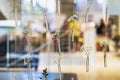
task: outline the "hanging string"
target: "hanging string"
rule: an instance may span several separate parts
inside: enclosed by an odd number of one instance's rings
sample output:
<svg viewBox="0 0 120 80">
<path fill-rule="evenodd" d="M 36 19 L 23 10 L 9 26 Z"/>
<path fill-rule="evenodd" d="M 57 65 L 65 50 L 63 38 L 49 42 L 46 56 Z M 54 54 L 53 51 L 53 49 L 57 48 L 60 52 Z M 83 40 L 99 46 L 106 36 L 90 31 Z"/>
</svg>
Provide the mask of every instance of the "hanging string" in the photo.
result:
<svg viewBox="0 0 120 80">
<path fill-rule="evenodd" d="M 108 46 L 107 42 L 103 40 L 101 43 L 101 45 L 104 49 L 104 67 L 107 67 L 107 50 Z M 105 34 L 104 35 L 109 42 L 107 35 L 107 26 L 108 14 L 108 7 L 106 7 L 105 14 L 105 24 L 106 22 L 105 30 Z"/>
<path fill-rule="evenodd" d="M 58 62 L 58 66 L 59 76 L 60 80 L 62 80 L 61 75 L 61 51 L 60 38 L 60 34 L 61 33 L 57 32 L 57 37 L 58 47 L 59 57 Z"/>
<path fill-rule="evenodd" d="M 57 0 L 58 10 L 58 15 L 62 14 L 61 13 L 60 8 L 61 8 L 60 1 L 61 0 Z"/>
<path fill-rule="evenodd" d="M 77 21 L 78 17 L 75 15 L 71 16 L 69 19 L 68 17 L 68 22 L 71 22 L 72 24 L 72 42 L 74 42 L 74 29 L 75 25 L 74 27 L 74 22 Z"/>
<path fill-rule="evenodd" d="M 27 44 L 28 46 L 29 57 L 24 59 L 24 65 L 28 65 L 28 68 L 30 72 L 30 80 L 33 80 L 32 71 L 31 65 L 32 57 L 32 46 L 30 40 L 31 34 L 32 34 L 29 28 L 28 31 L 26 31 L 25 35 Z M 30 32 L 29 33 L 29 31 L 30 31 Z"/>
<path fill-rule="evenodd" d="M 15 2 L 14 4 L 15 12 L 14 11 L 15 15 L 15 34 L 17 32 L 18 24 L 18 13 L 17 12 L 18 8 L 16 7 L 20 6 Z M 17 39 L 16 41 L 17 37 L 16 39 L 17 35 L 15 35 L 15 55 L 17 51 L 16 52 L 17 45 L 17 41 L 16 43 Z M 16 76 L 14 72 L 12 72 L 12 76 L 14 80 L 16 80 Z M 16 67 L 16 63 L 14 66 Z M 15 59 L 16 61 L 16 58 Z"/>
<path fill-rule="evenodd" d="M 86 55 L 86 72 L 89 72 L 89 52 L 91 49 L 91 47 L 87 46 L 83 46 L 85 45 L 81 46 L 80 51 L 84 51 Z"/>
<path fill-rule="evenodd" d="M 32 71 L 31 65 L 32 57 L 32 46 L 31 45 L 29 31 L 27 35 L 26 38 L 27 36 L 27 41 L 29 49 L 29 58 L 28 59 L 29 63 L 28 61 L 28 66 L 30 73 L 30 80 L 33 80 Z M 33 16 L 32 12 L 33 10 L 33 0 L 30 1 L 31 13 L 32 18 Z"/>
<path fill-rule="evenodd" d="M 56 32 L 57 36 L 58 48 L 59 57 L 58 60 L 58 64 L 57 62 L 58 66 L 59 78 L 61 80 L 62 80 L 61 73 L 61 52 L 60 39 L 60 35 L 59 31 L 56 31 L 57 33 Z M 57 11 L 58 10 L 57 12 L 60 17 L 61 12 L 60 9 L 61 9 L 60 0 L 57 0 L 57 6 L 58 4 L 57 8 L 58 7 Z"/>
<path fill-rule="evenodd" d="M 90 0 L 92 1 L 88 1 L 88 5 L 85 13 L 85 24 L 87 22 L 88 14 L 90 7 L 94 0 Z"/>
<path fill-rule="evenodd" d="M 107 67 L 107 53 L 105 49 L 104 54 L 104 67 Z"/>
<path fill-rule="evenodd" d="M 74 22 L 72 22 L 72 42 L 74 42 Z"/>
<path fill-rule="evenodd" d="M 107 47 L 108 47 L 106 43 L 104 53 L 104 67 L 107 67 Z M 106 12 L 105 13 L 106 17 L 105 15 L 105 20 L 106 24 L 107 24 L 108 16 L 108 7 L 106 7 Z M 105 27 L 105 36 L 107 39 L 107 31 L 106 33 L 107 29 L 107 25 Z"/>
<path fill-rule="evenodd" d="M 30 3 L 31 15 L 33 18 L 32 10 L 33 12 L 33 0 L 30 0 Z"/>
<path fill-rule="evenodd" d="M 61 69 L 61 55 L 59 55 L 58 63 L 58 67 L 59 75 L 59 79 L 62 80 Z"/>
<path fill-rule="evenodd" d="M 49 32 L 48 24 L 47 13 L 47 0 L 46 1 L 46 5 L 44 10 L 45 10 L 44 16 L 46 27 L 47 32 Z"/>
<path fill-rule="evenodd" d="M 61 73 L 62 75 L 61 70 L 61 56 L 59 56 L 59 58 L 53 62 L 57 64 L 58 68 L 59 80 L 62 80 L 62 76 Z"/>
<path fill-rule="evenodd" d="M 74 20 L 72 23 L 72 42 L 74 42 Z M 75 5 L 76 1 L 74 0 L 73 1 L 73 17 L 75 14 Z"/>
<path fill-rule="evenodd" d="M 58 43 L 59 56 L 60 60 L 59 58 L 58 61 L 58 66 L 59 76 L 60 80 L 62 80 L 61 75 L 61 57 L 60 59 L 61 56 L 61 47 L 60 42 L 60 38 L 59 35 L 57 39 Z"/>
<path fill-rule="evenodd" d="M 17 10 L 17 6 L 15 6 L 15 34 L 17 31 L 18 23 Z M 16 43 L 17 39 L 16 41 L 17 37 L 16 39 L 17 35 L 15 35 L 15 54 L 16 54 L 17 42 Z M 12 74 L 13 79 L 16 80 L 16 76 L 14 72 Z M 15 66 L 16 68 L 16 63 Z M 15 59 L 16 61 L 16 58 Z"/>
<path fill-rule="evenodd" d="M 89 72 L 89 53 L 87 53 L 86 64 L 86 72 Z"/>
<path fill-rule="evenodd" d="M 75 10 L 76 0 L 73 0 L 73 15 L 75 15 Z"/>
<path fill-rule="evenodd" d="M 31 65 L 32 55 L 32 47 L 30 42 L 30 38 L 28 38 L 28 40 L 29 52 L 30 56 L 29 57 L 30 60 L 28 61 L 30 61 L 28 66 L 30 71 L 30 80 L 33 80 L 32 71 Z"/>
<path fill-rule="evenodd" d="M 59 54 L 58 59 L 54 62 L 57 63 L 59 76 L 59 79 L 62 80 L 61 71 L 61 53 L 62 55 L 61 51 L 60 38 L 60 32 L 58 30 L 54 33 L 56 34 L 53 34 L 52 39 L 57 39 L 58 48 L 58 52 Z"/>
</svg>

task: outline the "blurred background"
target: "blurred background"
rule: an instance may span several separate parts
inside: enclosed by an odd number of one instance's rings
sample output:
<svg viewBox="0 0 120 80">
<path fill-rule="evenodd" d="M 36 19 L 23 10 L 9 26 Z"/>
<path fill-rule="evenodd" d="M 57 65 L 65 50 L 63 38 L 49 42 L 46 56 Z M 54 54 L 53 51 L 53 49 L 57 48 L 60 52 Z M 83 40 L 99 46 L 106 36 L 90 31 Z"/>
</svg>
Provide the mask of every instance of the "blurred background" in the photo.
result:
<svg viewBox="0 0 120 80">
<path fill-rule="evenodd" d="M 8 80 L 13 79 L 13 73 L 15 74 L 16 80 L 28 80 L 30 79 L 28 67 L 27 65 L 24 65 L 24 59 L 29 57 L 29 46 L 27 42 L 26 35 L 27 30 L 29 33 L 29 37 L 32 49 L 32 59 L 31 64 L 33 75 L 33 80 L 39 80 L 42 75 L 42 70 L 47 67 L 48 73 L 48 80 L 59 80 L 58 70 L 58 66 L 55 62 L 59 57 L 58 40 L 57 38 L 53 39 L 52 38 L 56 31 L 59 31 L 60 37 L 59 36 L 60 42 L 61 52 L 61 62 L 62 80 L 120 80 L 120 23 L 120 8 L 119 6 L 120 0 L 0 0 L 0 80 Z M 90 50 L 88 51 L 89 57 L 89 72 L 86 72 L 86 61 L 87 57 L 85 51 L 80 48 L 84 46 L 90 47 Z M 76 21 L 68 22 L 68 20 L 72 15 L 77 15 Z M 104 58 L 105 52 L 107 53 L 106 62 L 106 67 L 104 64 Z M 74 25 L 74 36 L 72 36 L 73 27 Z M 72 41 L 72 37 L 74 37 L 74 42 Z M 60 14 L 58 13 L 60 9 Z M 57 2 L 60 1 L 60 4 Z"/>
</svg>

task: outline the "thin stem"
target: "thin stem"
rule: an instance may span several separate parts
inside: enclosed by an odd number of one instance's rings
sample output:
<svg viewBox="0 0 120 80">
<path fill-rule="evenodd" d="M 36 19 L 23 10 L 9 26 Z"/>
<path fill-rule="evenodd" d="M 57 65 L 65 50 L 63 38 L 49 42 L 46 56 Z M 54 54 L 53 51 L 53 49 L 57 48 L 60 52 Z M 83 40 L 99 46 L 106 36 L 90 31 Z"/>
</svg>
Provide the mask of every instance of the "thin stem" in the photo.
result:
<svg viewBox="0 0 120 80">
<path fill-rule="evenodd" d="M 86 65 L 86 72 L 89 72 L 89 54 L 87 54 Z"/>
</svg>

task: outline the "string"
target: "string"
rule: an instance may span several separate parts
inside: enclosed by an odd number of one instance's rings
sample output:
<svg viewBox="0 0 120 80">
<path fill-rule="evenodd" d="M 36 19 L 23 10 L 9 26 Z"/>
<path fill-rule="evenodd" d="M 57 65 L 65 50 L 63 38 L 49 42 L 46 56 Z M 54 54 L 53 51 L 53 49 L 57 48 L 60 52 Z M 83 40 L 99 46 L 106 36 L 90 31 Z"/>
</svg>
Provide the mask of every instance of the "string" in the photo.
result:
<svg viewBox="0 0 120 80">
<path fill-rule="evenodd" d="M 47 0 L 46 1 L 46 5 L 44 10 L 45 10 L 44 16 L 45 20 L 46 28 L 47 32 L 49 32 L 48 24 L 47 15 Z"/>
<path fill-rule="evenodd" d="M 62 55 L 61 51 L 60 40 L 60 34 L 58 30 L 57 30 L 55 34 L 54 33 L 52 39 L 56 39 L 55 38 L 57 39 L 58 47 L 59 58 L 57 60 L 58 71 L 59 75 L 59 79 L 62 80 L 61 73 L 61 53 Z M 56 62 L 56 61 L 55 60 L 55 62 Z"/>
<path fill-rule="evenodd" d="M 32 71 L 31 65 L 32 55 L 32 49 L 30 41 L 30 37 L 27 36 L 28 38 L 27 37 L 28 41 L 27 39 L 29 50 L 29 58 L 28 58 L 30 62 L 29 61 L 28 66 L 30 73 L 30 80 L 33 80 Z M 33 0 L 31 0 L 31 4 L 30 2 L 31 6 L 30 4 L 31 8 L 31 16 L 34 16 L 32 15 L 33 5 Z M 29 33 L 28 34 L 29 36 Z"/>
<path fill-rule="evenodd" d="M 89 72 L 89 53 L 87 54 L 86 65 L 86 72 Z"/>
<path fill-rule="evenodd" d="M 17 31 L 18 23 L 17 10 L 17 6 L 15 6 L 15 34 Z M 16 36 L 18 35 L 15 35 L 15 54 L 16 54 L 16 50 L 17 46 L 16 45 L 17 45 L 16 40 L 17 42 L 16 38 L 17 40 Z M 16 80 L 16 76 L 15 73 L 12 73 L 12 75 L 14 79 L 15 80 Z M 16 63 L 15 66 L 16 68 Z M 15 59 L 16 61 L 16 58 Z"/>
<path fill-rule="evenodd" d="M 60 40 L 60 36 L 59 38 L 60 34 L 61 33 L 57 32 L 57 37 L 58 47 L 59 53 L 58 66 L 59 76 L 60 80 L 62 80 L 61 75 L 61 51 Z"/>
<path fill-rule="evenodd" d="M 88 1 L 88 4 L 85 15 L 85 25 L 87 22 L 88 14 L 90 7 L 93 2 L 93 0 L 89 0 L 91 1 Z M 88 53 L 86 49 L 86 55 L 87 53 L 86 58 L 86 72 L 89 72 L 89 51 Z M 86 29 L 87 31 L 87 26 Z M 89 40 L 89 39 L 88 38 L 88 40 Z M 88 47 L 88 46 L 87 45 L 87 47 Z"/>
<path fill-rule="evenodd" d="M 72 22 L 72 42 L 74 42 L 74 22 Z"/>
<path fill-rule="evenodd" d="M 18 17 L 17 14 L 18 16 L 17 12 L 17 8 L 18 6 L 16 2 L 14 4 L 13 2 L 15 9 L 15 34 L 17 32 L 18 22 Z M 16 50 L 17 46 L 16 45 L 17 45 L 16 40 L 16 36 L 18 35 L 15 35 L 15 54 L 16 54 Z M 14 72 L 12 74 L 13 79 L 16 80 L 16 76 Z M 16 67 L 16 63 L 14 66 Z M 16 58 L 15 59 L 16 61 Z"/>
<path fill-rule="evenodd" d="M 61 71 L 61 58 L 59 58 L 58 61 L 58 66 L 59 76 L 60 80 L 62 80 Z"/>
<path fill-rule="evenodd" d="M 75 13 L 75 6 L 76 2 L 77 1 L 73 0 L 73 16 Z"/>
<path fill-rule="evenodd" d="M 84 46 L 81 46 L 80 50 L 85 52 L 86 54 L 86 72 L 89 72 L 89 52 L 91 49 L 91 47 L 86 46 L 82 45 Z"/>
<path fill-rule="evenodd" d="M 107 58 L 106 60 L 107 56 L 107 44 L 105 44 L 105 48 L 104 55 L 104 67 L 107 67 Z M 106 33 L 107 29 L 107 25 L 108 13 L 108 7 L 106 7 L 106 9 L 105 16 L 106 14 L 105 19 L 106 24 L 105 29 L 105 36 L 107 39 L 107 31 Z"/>
<path fill-rule="evenodd" d="M 58 4 L 58 15 L 62 14 L 61 13 L 60 9 L 61 5 L 60 4 L 60 0 L 57 0 Z"/>
<path fill-rule="evenodd" d="M 93 1 L 94 0 L 88 2 L 88 6 L 86 10 L 85 17 L 85 24 L 87 21 L 88 13 L 91 5 Z"/>
<path fill-rule="evenodd" d="M 29 56 L 30 61 L 28 66 L 30 71 L 30 80 L 33 80 L 32 71 L 31 65 L 32 55 L 32 51 L 31 53 L 32 50 L 31 45 L 29 37 L 28 40 L 29 52 L 30 55 Z"/>
</svg>

